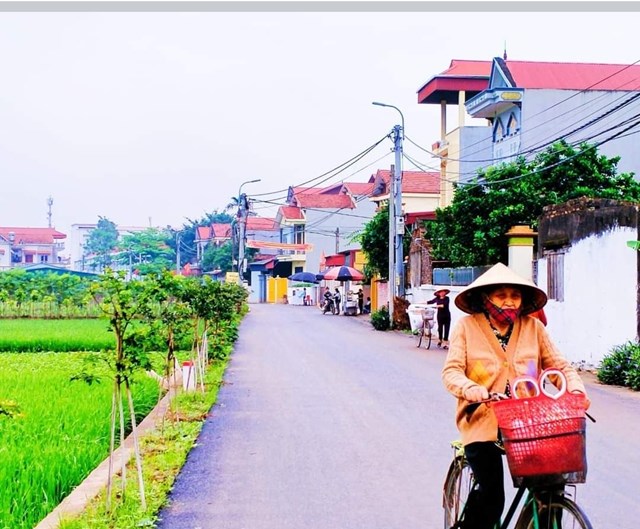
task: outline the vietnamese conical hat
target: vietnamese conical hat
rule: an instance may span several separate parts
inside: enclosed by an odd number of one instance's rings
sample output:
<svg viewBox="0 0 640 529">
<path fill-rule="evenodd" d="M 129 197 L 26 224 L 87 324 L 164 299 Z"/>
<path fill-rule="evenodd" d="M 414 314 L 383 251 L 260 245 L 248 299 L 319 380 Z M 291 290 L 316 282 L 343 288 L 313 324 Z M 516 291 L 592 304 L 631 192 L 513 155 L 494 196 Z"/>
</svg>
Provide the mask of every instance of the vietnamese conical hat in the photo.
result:
<svg viewBox="0 0 640 529">
<path fill-rule="evenodd" d="M 480 294 L 494 287 L 501 285 L 518 286 L 522 291 L 522 307 L 521 314 L 526 315 L 542 308 L 547 303 L 547 295 L 533 282 L 524 278 L 502 263 L 498 263 L 481 275 L 458 294 L 455 299 L 455 303 L 458 308 L 463 311 L 470 314 L 481 311 L 482 303 L 482 298 Z"/>
</svg>

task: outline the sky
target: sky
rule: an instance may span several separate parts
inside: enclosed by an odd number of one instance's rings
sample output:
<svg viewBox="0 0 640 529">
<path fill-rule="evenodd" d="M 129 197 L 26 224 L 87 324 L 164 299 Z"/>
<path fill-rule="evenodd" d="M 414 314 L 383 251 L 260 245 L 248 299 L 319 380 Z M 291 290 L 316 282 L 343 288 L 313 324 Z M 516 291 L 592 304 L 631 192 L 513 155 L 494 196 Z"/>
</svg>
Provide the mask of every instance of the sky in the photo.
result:
<svg viewBox="0 0 640 529">
<path fill-rule="evenodd" d="M 255 212 L 272 218 L 288 187 L 305 183 L 327 185 L 344 180 L 364 182 L 379 169 L 388 169 L 393 162 L 393 144 L 388 138 L 357 163 L 339 172 L 333 171 L 387 136 L 401 119 L 398 110 L 371 105 L 374 100 L 394 105 L 403 113 L 406 137 L 428 150 L 440 136 L 439 106 L 417 104 L 417 91 L 433 76 L 447 69 L 452 59 L 490 60 L 506 51 L 511 60 L 632 64 L 640 59 L 637 45 L 640 13 L 538 12 L 414 12 L 410 13 L 342 12 L 308 13 L 280 12 L 119 12 L 0 12 L 0 226 L 47 227 L 48 197 L 52 198 L 52 226 L 69 235 L 73 223 L 95 223 L 103 216 L 121 226 L 180 226 L 228 205 L 244 181 L 261 180 L 242 186 L 242 191 L 255 196 Z M 438 168 L 430 155 L 405 141 L 405 150 L 421 167 L 404 163 L 405 170 Z"/>
</svg>

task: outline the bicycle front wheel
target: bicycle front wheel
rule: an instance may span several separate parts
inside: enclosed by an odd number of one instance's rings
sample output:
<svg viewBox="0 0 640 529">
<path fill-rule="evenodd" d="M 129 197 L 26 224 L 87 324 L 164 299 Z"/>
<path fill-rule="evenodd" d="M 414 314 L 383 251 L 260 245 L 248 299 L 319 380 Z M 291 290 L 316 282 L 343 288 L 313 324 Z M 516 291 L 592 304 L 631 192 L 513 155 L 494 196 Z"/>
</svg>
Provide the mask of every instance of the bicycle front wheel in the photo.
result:
<svg viewBox="0 0 640 529">
<path fill-rule="evenodd" d="M 582 510 L 574 501 L 569 498 L 557 494 L 545 499 L 539 496 L 525 506 L 516 524 L 516 529 L 593 529 L 591 524 L 586 515 Z M 534 504 L 536 508 L 534 513 Z"/>
<path fill-rule="evenodd" d="M 425 348 L 429 349 L 431 344 L 432 338 L 432 329 L 429 323 L 425 323 L 425 329 L 424 334 L 425 334 L 424 338 L 425 344 Z"/>
<path fill-rule="evenodd" d="M 423 338 L 424 331 L 423 328 L 419 328 L 414 334 L 416 346 L 418 349 L 421 345 Z"/>
<path fill-rule="evenodd" d="M 474 480 L 471 468 L 466 460 L 463 456 L 457 456 L 452 462 L 449 468 L 445 481 L 443 491 L 444 525 L 444 529 L 452 529 L 457 526 L 458 522 L 461 520 L 468 497 L 474 485 Z"/>
</svg>

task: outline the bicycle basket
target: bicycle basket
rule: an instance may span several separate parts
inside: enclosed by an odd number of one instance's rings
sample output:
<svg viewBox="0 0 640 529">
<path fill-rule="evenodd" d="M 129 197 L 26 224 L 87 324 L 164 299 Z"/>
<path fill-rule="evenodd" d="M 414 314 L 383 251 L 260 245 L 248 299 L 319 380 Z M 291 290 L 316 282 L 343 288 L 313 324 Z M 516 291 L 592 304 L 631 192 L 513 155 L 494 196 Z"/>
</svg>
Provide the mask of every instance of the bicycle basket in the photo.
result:
<svg viewBox="0 0 640 529">
<path fill-rule="evenodd" d="M 561 398 L 554 399 L 544 395 L 528 398 L 502 400 L 492 404 L 502 436 L 508 464 L 514 485 L 518 486 L 526 480 L 538 483 L 547 482 L 555 484 L 570 483 L 581 483 L 585 481 L 587 468 L 586 459 L 584 395 L 565 393 Z"/>
</svg>

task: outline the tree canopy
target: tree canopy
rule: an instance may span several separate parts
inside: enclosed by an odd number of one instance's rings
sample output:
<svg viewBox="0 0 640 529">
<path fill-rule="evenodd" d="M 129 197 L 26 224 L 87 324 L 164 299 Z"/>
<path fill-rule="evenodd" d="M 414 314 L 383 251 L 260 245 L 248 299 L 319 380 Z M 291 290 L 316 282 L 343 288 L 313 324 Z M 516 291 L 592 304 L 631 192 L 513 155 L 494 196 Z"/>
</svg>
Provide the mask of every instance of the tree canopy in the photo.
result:
<svg viewBox="0 0 640 529">
<path fill-rule="evenodd" d="M 112 261 L 112 253 L 116 248 L 118 241 L 118 232 L 115 223 L 105 217 L 99 216 L 99 220 L 95 229 L 91 231 L 87 239 L 84 249 L 85 255 L 94 255 L 93 266 L 101 270 L 110 265 Z"/>
<path fill-rule="evenodd" d="M 582 197 L 640 201 L 640 183 L 635 181 L 633 173 L 616 174 L 619 157 L 611 158 L 598 154 L 597 146 L 584 143 L 576 148 L 563 140 L 552 145 L 529 162 L 522 157 L 511 163 L 498 165 L 479 172 L 471 182 L 457 184 L 451 206 L 436 209 L 436 220 L 426 224 L 427 235 L 432 245 L 432 254 L 435 259 L 449 261 L 452 266 L 468 266 L 492 264 L 500 261 L 505 262 L 507 257 L 506 232 L 514 225 L 528 225 L 535 229 L 544 206 L 563 203 L 571 199 Z"/>
</svg>

